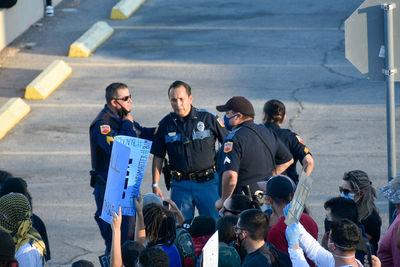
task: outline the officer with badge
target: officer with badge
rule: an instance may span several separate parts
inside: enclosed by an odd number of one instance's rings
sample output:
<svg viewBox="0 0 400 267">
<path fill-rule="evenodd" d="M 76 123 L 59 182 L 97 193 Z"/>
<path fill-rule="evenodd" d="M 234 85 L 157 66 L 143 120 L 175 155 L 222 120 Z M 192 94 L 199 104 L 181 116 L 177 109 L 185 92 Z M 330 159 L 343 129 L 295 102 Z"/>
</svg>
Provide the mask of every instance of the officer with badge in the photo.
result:
<svg viewBox="0 0 400 267">
<path fill-rule="evenodd" d="M 163 198 L 163 194 L 159 185 L 161 169 L 165 155 L 168 154 L 169 164 L 167 170 L 163 175 L 170 176 L 171 198 L 177 205 L 186 220 L 193 218 L 196 206 L 200 215 L 207 215 L 217 219 L 218 215 L 214 207 L 214 202 L 219 198 L 218 191 L 218 182 L 215 165 L 215 143 L 217 139 L 221 144 L 228 133 L 222 122 L 215 115 L 205 110 L 196 108 L 192 106 L 193 95 L 191 93 L 191 88 L 187 83 L 180 81 L 176 81 L 168 88 L 168 95 L 173 111 L 161 120 L 157 131 L 154 137 L 151 152 L 154 156 L 152 165 L 153 179 L 152 191 Z"/>
<path fill-rule="evenodd" d="M 115 136 L 119 135 L 123 135 L 142 138 L 152 140 L 154 134 L 155 128 L 147 128 L 141 127 L 138 123 L 134 121 L 130 113 L 132 100 L 129 90 L 126 84 L 122 83 L 112 83 L 106 88 L 105 92 L 106 104 L 102 110 L 92 122 L 89 131 L 90 135 L 91 157 L 92 168 L 90 185 L 94 188 L 94 195 L 97 207 L 94 218 L 98 225 L 102 236 L 105 241 L 106 247 L 106 254 L 110 253 L 112 237 L 111 226 L 100 218 L 102 210 L 106 184 L 113 142 Z M 122 243 L 126 240 L 128 236 L 129 220 L 125 215 L 121 227 L 122 233 Z"/>
<path fill-rule="evenodd" d="M 222 169 L 222 189 L 221 198 L 215 202 L 215 208 L 219 211 L 223 206 L 224 201 L 233 194 L 245 193 L 254 199 L 254 194 L 258 189 L 257 182 L 273 175 L 280 174 L 289 166 L 293 163 L 293 158 L 289 151 L 273 131 L 262 126 L 254 123 L 254 119 L 255 113 L 252 104 L 245 98 L 241 96 L 235 96 L 228 100 L 225 105 L 216 106 L 216 109 L 221 112 L 226 112 L 224 119 L 224 123 L 227 129 L 232 131 L 224 141 L 223 150 L 219 155 L 218 160 L 218 164 Z"/>
<path fill-rule="evenodd" d="M 297 185 L 299 176 L 297 173 L 296 168 L 296 164 L 298 161 L 305 167 L 305 171 L 309 176 L 313 170 L 314 162 L 312 155 L 300 136 L 288 129 L 281 129 L 280 126 L 286 118 L 285 109 L 285 105 L 279 100 L 274 99 L 265 103 L 263 110 L 263 124 L 268 128 L 272 129 L 286 146 L 287 146 L 294 158 L 294 163 L 288 167 L 285 172 Z"/>
</svg>

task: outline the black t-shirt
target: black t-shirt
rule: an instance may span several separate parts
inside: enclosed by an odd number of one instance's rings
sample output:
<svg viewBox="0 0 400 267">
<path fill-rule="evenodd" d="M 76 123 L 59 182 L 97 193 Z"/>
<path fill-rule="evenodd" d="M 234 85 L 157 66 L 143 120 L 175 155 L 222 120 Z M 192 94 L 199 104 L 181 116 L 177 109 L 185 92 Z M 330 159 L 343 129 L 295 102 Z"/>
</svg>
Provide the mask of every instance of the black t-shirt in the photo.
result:
<svg viewBox="0 0 400 267">
<path fill-rule="evenodd" d="M 257 181 L 262 181 L 271 176 L 274 168 L 273 159 L 277 165 L 282 164 L 291 160 L 292 156 L 288 149 L 273 131 L 261 125 L 257 125 L 251 120 L 243 123 L 228 135 L 224 142 L 223 148 L 218 157 L 219 165 L 222 168 L 221 173 L 228 170 L 234 171 L 238 173 L 238 180 L 233 194 L 240 194 L 243 187 L 249 184 L 252 195 L 258 189 Z M 270 151 L 254 131 L 246 127 L 250 127 L 258 132 L 269 146 Z"/>
<path fill-rule="evenodd" d="M 298 175 L 296 169 L 296 165 L 297 161 L 302 161 L 307 154 L 311 154 L 309 150 L 305 144 L 300 136 L 288 129 L 281 129 L 278 125 L 270 123 L 265 123 L 265 127 L 272 129 L 277 135 L 280 139 L 287 147 L 293 156 L 294 163 L 288 167 L 286 171 L 285 170 L 286 175 L 293 179 L 297 183 L 298 181 Z"/>
<path fill-rule="evenodd" d="M 280 266 L 284 267 L 288 266 L 288 267 L 292 266 L 292 264 L 289 255 L 277 249 L 270 243 L 266 242 L 262 247 L 255 251 L 251 253 L 247 254 L 242 264 L 242 267 L 266 266 Z"/>
<path fill-rule="evenodd" d="M 378 213 L 374 210 L 373 211 L 366 219 L 362 220 L 361 221 L 364 227 L 366 233 L 372 237 L 370 241 L 376 252 L 378 249 L 378 243 L 380 238 L 381 228 L 382 221 Z"/>
</svg>

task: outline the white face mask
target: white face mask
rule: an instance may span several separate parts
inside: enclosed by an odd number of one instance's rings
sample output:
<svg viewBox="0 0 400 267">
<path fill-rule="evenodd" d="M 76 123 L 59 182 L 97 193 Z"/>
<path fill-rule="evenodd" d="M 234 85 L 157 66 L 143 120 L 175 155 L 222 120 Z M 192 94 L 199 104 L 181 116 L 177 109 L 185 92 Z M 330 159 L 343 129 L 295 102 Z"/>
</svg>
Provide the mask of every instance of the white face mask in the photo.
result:
<svg viewBox="0 0 400 267">
<path fill-rule="evenodd" d="M 349 258 L 353 258 L 356 256 L 354 255 L 350 256 L 346 256 L 338 255 L 333 252 L 333 250 L 329 249 L 329 245 L 333 246 L 334 245 L 338 247 L 345 248 L 340 246 L 332 242 L 328 242 L 328 248 L 332 254 L 333 255 L 338 258 L 343 258 L 345 259 Z"/>
<path fill-rule="evenodd" d="M 340 196 L 346 198 L 353 200 L 354 200 L 355 194 L 353 193 L 344 194 L 344 192 L 342 192 Z"/>
</svg>

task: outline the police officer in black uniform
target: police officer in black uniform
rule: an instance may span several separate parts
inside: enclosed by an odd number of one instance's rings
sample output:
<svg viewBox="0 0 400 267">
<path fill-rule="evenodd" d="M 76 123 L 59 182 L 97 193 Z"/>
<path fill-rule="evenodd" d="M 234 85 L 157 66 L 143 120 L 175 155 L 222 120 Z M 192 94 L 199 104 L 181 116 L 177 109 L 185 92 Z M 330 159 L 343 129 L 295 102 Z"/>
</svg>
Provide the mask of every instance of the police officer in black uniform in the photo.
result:
<svg viewBox="0 0 400 267">
<path fill-rule="evenodd" d="M 111 226 L 100 218 L 104 197 L 107 178 L 110 160 L 113 141 L 115 136 L 119 135 L 123 135 L 142 138 L 152 140 L 155 128 L 147 128 L 141 127 L 138 123 L 134 121 L 130 113 L 132 100 L 129 90 L 126 84 L 120 83 L 112 83 L 106 88 L 105 92 L 106 104 L 103 109 L 91 123 L 89 132 L 90 134 L 91 158 L 92 167 L 91 174 L 91 186 L 95 188 L 93 193 L 95 198 L 97 209 L 94 217 L 100 229 L 101 234 L 106 243 L 106 254 L 110 253 L 112 237 Z M 121 228 L 122 232 L 122 243 L 128 238 L 128 232 L 129 224 L 127 216 L 124 216 Z"/>
<path fill-rule="evenodd" d="M 245 98 L 241 96 L 235 96 L 222 105 L 216 107 L 219 112 L 226 112 L 224 118 L 224 122 L 227 129 L 232 129 L 232 131 L 227 137 L 224 142 L 223 148 L 218 158 L 218 166 L 221 166 L 222 180 L 222 191 L 221 198 L 214 204 L 217 210 L 221 209 L 225 200 L 233 194 L 239 194 L 243 192 L 253 198 L 254 194 L 258 188 L 257 183 L 274 174 L 281 174 L 289 165 L 293 163 L 293 158 L 286 146 L 282 143 L 273 131 L 253 122 L 255 114 L 252 104 Z"/>
<path fill-rule="evenodd" d="M 310 151 L 304 143 L 301 137 L 295 133 L 288 129 L 281 129 L 280 126 L 286 118 L 285 109 L 285 105 L 279 100 L 274 99 L 265 103 L 263 110 L 263 122 L 266 127 L 272 129 L 286 146 L 287 146 L 294 158 L 294 163 L 289 166 L 285 172 L 297 185 L 299 176 L 296 170 L 296 164 L 298 161 L 305 167 L 305 171 L 309 176 L 313 169 L 314 161 Z"/>
<path fill-rule="evenodd" d="M 197 207 L 200 215 L 207 215 L 217 219 L 218 215 L 213 204 L 219 197 L 218 192 L 218 182 L 215 171 L 215 143 L 217 139 L 221 144 L 228 133 L 221 120 L 211 113 L 205 110 L 195 108 L 191 105 L 193 98 L 190 87 L 187 83 L 180 81 L 176 81 L 168 88 L 168 95 L 174 112 L 170 113 L 161 120 L 153 141 L 151 152 L 154 156 L 152 169 L 153 173 L 153 192 L 163 197 L 159 184 L 161 169 L 165 155 L 168 154 L 169 164 L 166 175 L 171 177 L 171 198 L 177 205 L 186 220 L 194 218 L 194 208 Z"/>
</svg>

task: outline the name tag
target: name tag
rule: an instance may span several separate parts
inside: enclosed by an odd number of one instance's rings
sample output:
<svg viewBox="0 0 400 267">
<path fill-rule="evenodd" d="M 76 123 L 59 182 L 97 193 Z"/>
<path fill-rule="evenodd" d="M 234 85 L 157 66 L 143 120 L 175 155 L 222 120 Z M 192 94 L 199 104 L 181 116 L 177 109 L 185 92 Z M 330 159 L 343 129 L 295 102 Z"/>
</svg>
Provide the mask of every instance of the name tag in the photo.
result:
<svg viewBox="0 0 400 267">
<path fill-rule="evenodd" d="M 192 139 L 194 140 L 199 139 L 203 139 L 209 137 L 210 137 L 210 130 L 206 130 L 202 131 L 197 131 L 192 133 Z"/>
<path fill-rule="evenodd" d="M 178 141 L 182 140 L 181 139 L 181 135 L 178 133 L 179 134 L 171 135 L 165 135 L 165 143 L 172 143 Z"/>
</svg>

